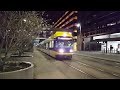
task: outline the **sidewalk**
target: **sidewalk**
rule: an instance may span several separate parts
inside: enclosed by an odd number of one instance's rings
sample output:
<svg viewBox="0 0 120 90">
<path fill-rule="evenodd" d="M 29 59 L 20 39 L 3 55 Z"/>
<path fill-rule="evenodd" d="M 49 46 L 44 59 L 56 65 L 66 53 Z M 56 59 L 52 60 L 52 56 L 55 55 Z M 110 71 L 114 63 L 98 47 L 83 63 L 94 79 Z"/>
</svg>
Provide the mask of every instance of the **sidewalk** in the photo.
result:
<svg viewBox="0 0 120 90">
<path fill-rule="evenodd" d="M 50 63 L 50 61 L 45 58 L 40 51 L 36 50 L 36 48 L 34 48 L 34 57 L 33 58 L 35 67 L 34 70 L 34 78 L 37 79 L 64 79 L 67 77 L 61 72 L 60 72 L 58 68 L 52 63 Z"/>
<path fill-rule="evenodd" d="M 87 56 L 95 58 L 103 59 L 113 61 L 120 62 L 120 54 L 112 54 L 108 53 L 108 54 L 97 51 L 76 51 L 75 54 Z"/>
</svg>

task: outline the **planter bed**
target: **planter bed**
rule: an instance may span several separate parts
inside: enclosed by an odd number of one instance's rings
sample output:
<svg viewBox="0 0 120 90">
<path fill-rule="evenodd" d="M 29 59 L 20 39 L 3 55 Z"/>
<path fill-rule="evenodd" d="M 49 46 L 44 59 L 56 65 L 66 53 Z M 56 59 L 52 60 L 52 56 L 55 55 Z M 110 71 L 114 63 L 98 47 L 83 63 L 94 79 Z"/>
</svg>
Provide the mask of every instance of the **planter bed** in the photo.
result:
<svg viewBox="0 0 120 90">
<path fill-rule="evenodd" d="M 33 79 L 33 71 L 34 65 L 32 63 L 23 61 L 6 61 L 4 65 L 4 69 L 3 70 L 5 71 L 1 71 L 0 74 L 0 79 Z"/>
</svg>

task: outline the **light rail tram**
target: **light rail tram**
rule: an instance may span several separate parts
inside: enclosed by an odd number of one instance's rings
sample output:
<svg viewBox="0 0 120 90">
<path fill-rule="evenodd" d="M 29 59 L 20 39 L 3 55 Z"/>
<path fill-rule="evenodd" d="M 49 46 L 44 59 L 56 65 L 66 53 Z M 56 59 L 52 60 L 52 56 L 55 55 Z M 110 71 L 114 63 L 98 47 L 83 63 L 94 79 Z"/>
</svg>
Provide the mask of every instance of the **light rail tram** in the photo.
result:
<svg viewBox="0 0 120 90">
<path fill-rule="evenodd" d="M 73 37 L 71 32 L 65 31 L 59 30 L 61 31 L 57 31 L 52 35 L 48 38 L 41 42 L 39 46 L 39 50 L 40 50 L 45 53 L 57 59 L 66 59 L 64 58 L 71 60 L 72 59 L 73 51 Z"/>
</svg>

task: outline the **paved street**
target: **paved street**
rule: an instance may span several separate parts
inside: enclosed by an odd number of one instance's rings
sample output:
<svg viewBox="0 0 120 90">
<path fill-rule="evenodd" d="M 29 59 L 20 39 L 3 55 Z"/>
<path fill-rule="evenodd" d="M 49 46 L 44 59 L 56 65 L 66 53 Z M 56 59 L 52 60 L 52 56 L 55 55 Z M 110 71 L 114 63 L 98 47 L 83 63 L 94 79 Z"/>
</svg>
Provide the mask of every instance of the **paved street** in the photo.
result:
<svg viewBox="0 0 120 90">
<path fill-rule="evenodd" d="M 66 60 L 60 61 L 56 60 L 53 58 L 43 53 L 42 53 L 35 48 L 34 53 L 34 62 L 35 66 L 34 77 L 36 79 L 119 79 L 120 77 L 120 63 L 116 62 L 107 61 L 102 59 L 98 59 L 90 57 L 87 57 L 83 55 L 82 57 L 82 55 L 74 54 L 72 60 Z"/>
</svg>

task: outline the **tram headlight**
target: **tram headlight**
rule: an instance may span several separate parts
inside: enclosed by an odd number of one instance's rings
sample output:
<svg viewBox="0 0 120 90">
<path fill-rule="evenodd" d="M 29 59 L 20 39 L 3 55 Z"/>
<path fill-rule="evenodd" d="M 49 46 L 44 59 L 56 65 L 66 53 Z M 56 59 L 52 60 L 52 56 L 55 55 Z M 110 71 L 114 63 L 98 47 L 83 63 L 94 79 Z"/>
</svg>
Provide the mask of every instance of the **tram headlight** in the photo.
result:
<svg viewBox="0 0 120 90">
<path fill-rule="evenodd" d="M 64 52 L 64 49 L 59 49 L 59 52 L 62 53 Z"/>
<path fill-rule="evenodd" d="M 71 50 L 70 48 L 70 52 L 73 52 L 72 48 Z"/>
</svg>

